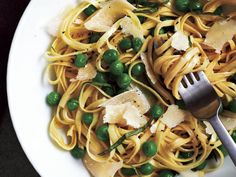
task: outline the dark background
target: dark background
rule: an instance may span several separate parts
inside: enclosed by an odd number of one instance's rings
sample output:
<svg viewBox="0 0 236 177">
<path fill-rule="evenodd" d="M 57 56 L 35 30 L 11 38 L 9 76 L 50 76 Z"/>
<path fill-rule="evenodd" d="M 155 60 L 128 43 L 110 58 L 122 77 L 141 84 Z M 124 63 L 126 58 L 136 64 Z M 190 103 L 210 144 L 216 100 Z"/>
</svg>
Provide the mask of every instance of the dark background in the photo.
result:
<svg viewBox="0 0 236 177">
<path fill-rule="evenodd" d="M 37 177 L 39 176 L 30 163 L 24 153 L 18 141 L 14 130 L 11 121 L 7 104 L 6 83 L 6 75 L 8 56 L 9 51 L 14 32 L 16 28 L 21 16 L 23 12 L 30 0 L 0 0 L 0 55 L 1 53 L 0 64 L 0 110 L 0 177 Z"/>
</svg>

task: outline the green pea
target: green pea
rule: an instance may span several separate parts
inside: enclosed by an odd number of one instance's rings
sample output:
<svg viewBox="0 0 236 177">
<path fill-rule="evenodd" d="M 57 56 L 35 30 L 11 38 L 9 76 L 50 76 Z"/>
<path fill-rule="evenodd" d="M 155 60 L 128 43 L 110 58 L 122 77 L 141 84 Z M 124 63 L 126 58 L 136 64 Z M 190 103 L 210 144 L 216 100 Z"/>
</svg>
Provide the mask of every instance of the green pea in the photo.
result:
<svg viewBox="0 0 236 177">
<path fill-rule="evenodd" d="M 138 76 L 142 75 L 145 71 L 145 67 L 143 63 L 139 63 L 134 66 L 133 67 L 131 71 L 133 76 Z"/>
<path fill-rule="evenodd" d="M 196 0 L 193 1 L 192 0 L 189 7 L 191 11 L 197 12 L 201 12 L 203 7 L 202 3 Z"/>
<path fill-rule="evenodd" d="M 131 40 L 129 38 L 126 38 L 122 39 L 119 43 L 119 48 L 123 51 L 125 51 L 131 48 L 132 46 Z"/>
<path fill-rule="evenodd" d="M 72 111 L 78 108 L 79 104 L 78 100 L 77 100 L 73 98 L 72 97 L 69 101 L 68 99 L 67 106 L 70 111 Z"/>
<path fill-rule="evenodd" d="M 174 7 L 175 5 L 175 9 L 181 12 L 188 12 L 189 11 L 189 7 L 191 0 L 175 0 Z"/>
<path fill-rule="evenodd" d="M 136 174 L 135 170 L 132 168 L 121 168 L 121 173 L 126 176 L 132 176 Z"/>
<path fill-rule="evenodd" d="M 88 60 L 86 55 L 85 55 L 81 53 L 79 53 L 76 57 L 74 63 L 75 66 L 79 68 L 83 67 L 87 64 L 87 60 Z"/>
<path fill-rule="evenodd" d="M 132 80 L 131 79 L 128 74 L 124 73 L 122 74 L 118 77 L 116 81 L 118 86 L 122 89 L 127 88 L 130 84 Z"/>
<path fill-rule="evenodd" d="M 183 100 L 177 100 L 176 103 L 178 105 L 179 109 L 185 110 L 186 108 L 186 106 Z"/>
<path fill-rule="evenodd" d="M 164 112 L 162 108 L 163 107 L 161 107 L 158 105 L 153 105 L 150 109 L 150 115 L 155 119 L 157 119 L 161 117 Z"/>
<path fill-rule="evenodd" d="M 90 125 L 92 123 L 93 119 L 93 114 L 91 113 L 84 113 L 82 116 L 82 120 L 86 125 Z"/>
<path fill-rule="evenodd" d="M 137 37 L 135 38 L 133 38 L 132 41 L 132 45 L 134 52 L 137 52 L 135 53 L 139 52 L 142 47 L 143 43 L 141 39 Z"/>
<path fill-rule="evenodd" d="M 159 34 L 165 34 L 166 32 L 164 27 L 163 27 L 159 30 Z"/>
<path fill-rule="evenodd" d="M 126 89 L 122 89 L 118 90 L 117 94 L 120 94 L 129 90 L 125 88 Z"/>
<path fill-rule="evenodd" d="M 73 157 L 77 159 L 83 158 L 86 153 L 87 152 L 83 149 L 79 147 L 75 146 L 70 152 Z"/>
<path fill-rule="evenodd" d="M 108 127 L 108 125 L 106 124 L 105 124 L 101 125 L 101 126 L 97 128 L 96 133 L 97 138 L 100 140 L 105 142 L 109 140 Z"/>
<path fill-rule="evenodd" d="M 94 79 L 93 80 L 94 82 L 105 83 L 107 82 L 107 77 L 105 73 L 101 72 L 97 72 L 97 73 Z"/>
<path fill-rule="evenodd" d="M 110 65 L 110 71 L 113 75 L 117 76 L 121 75 L 124 71 L 124 67 L 123 63 L 122 63 L 118 60 L 114 62 Z"/>
<path fill-rule="evenodd" d="M 186 159 L 191 158 L 193 156 L 193 152 L 191 151 L 189 152 L 180 152 L 179 157 L 179 158 Z"/>
<path fill-rule="evenodd" d="M 157 144 L 156 146 L 155 142 L 151 141 L 146 141 L 148 142 L 143 143 L 142 148 L 142 150 L 145 155 L 145 156 L 150 157 L 154 156 L 157 152 Z"/>
<path fill-rule="evenodd" d="M 206 167 L 207 163 L 207 161 L 204 161 L 203 163 L 196 167 L 191 170 L 196 171 L 198 171 L 202 170 Z"/>
<path fill-rule="evenodd" d="M 170 170 L 161 170 L 159 174 L 159 177 L 173 177 L 176 175 Z"/>
<path fill-rule="evenodd" d="M 93 33 L 90 37 L 89 41 L 90 43 L 94 43 L 98 41 L 100 39 L 101 35 L 98 33 Z"/>
<path fill-rule="evenodd" d="M 229 104 L 229 110 L 232 112 L 236 113 L 236 99 L 232 100 Z"/>
<path fill-rule="evenodd" d="M 114 49 L 108 49 L 108 50 L 104 52 L 103 57 L 104 61 L 109 64 L 113 63 L 114 61 L 118 60 L 119 55 L 117 51 Z"/>
<path fill-rule="evenodd" d="M 228 151 L 226 149 L 223 145 L 221 145 L 217 148 L 224 154 L 222 155 L 227 156 L 228 155 Z"/>
<path fill-rule="evenodd" d="M 217 7 L 213 13 L 215 15 L 221 15 L 223 13 L 223 9 L 222 6 L 218 6 L 220 7 Z"/>
<path fill-rule="evenodd" d="M 153 165 L 149 163 L 145 163 L 147 164 L 143 164 L 140 168 L 140 172 L 144 175 L 151 175 L 149 174 L 153 173 L 154 169 Z"/>
<path fill-rule="evenodd" d="M 236 143 L 236 130 L 234 130 L 231 135 L 231 136 L 235 143 Z"/>
<path fill-rule="evenodd" d="M 137 16 L 141 24 L 145 22 L 146 18 L 145 16 Z"/>
<path fill-rule="evenodd" d="M 104 92 L 111 96 L 114 96 L 115 94 L 114 90 L 112 89 L 114 88 L 108 87 L 104 87 L 102 88 Z"/>
<path fill-rule="evenodd" d="M 90 16 L 91 15 L 97 10 L 95 6 L 91 5 L 90 5 L 83 11 L 85 15 Z"/>
<path fill-rule="evenodd" d="M 58 104 L 61 98 L 61 95 L 57 92 L 53 91 L 49 93 L 46 98 L 46 103 L 47 101 L 48 105 L 53 106 L 59 105 Z"/>
</svg>

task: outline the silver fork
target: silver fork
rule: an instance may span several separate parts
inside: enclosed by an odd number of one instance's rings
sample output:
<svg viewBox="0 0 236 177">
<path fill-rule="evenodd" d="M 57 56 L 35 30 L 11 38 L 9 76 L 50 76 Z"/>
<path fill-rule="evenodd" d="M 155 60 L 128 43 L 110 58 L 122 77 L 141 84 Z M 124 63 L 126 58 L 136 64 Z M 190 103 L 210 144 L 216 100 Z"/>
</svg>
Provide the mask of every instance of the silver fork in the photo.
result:
<svg viewBox="0 0 236 177">
<path fill-rule="evenodd" d="M 187 109 L 191 112 L 193 116 L 201 120 L 204 120 L 209 121 L 212 126 L 217 134 L 222 143 L 228 151 L 229 155 L 234 163 L 235 167 L 236 165 L 236 145 L 235 143 L 223 125 L 218 116 L 219 111 L 222 104 L 219 98 L 214 89 L 208 80 L 206 76 L 203 71 L 199 71 L 201 72 L 192 73 L 188 73 L 190 74 L 184 76 L 181 83 L 179 88 L 179 92 L 182 98 L 186 105 Z"/>
</svg>

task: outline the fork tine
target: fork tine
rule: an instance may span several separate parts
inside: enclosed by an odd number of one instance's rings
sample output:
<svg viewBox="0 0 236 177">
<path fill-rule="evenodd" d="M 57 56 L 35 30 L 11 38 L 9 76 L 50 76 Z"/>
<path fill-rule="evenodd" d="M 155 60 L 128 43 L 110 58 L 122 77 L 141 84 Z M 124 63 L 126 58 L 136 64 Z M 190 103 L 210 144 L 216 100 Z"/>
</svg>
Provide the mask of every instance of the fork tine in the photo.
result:
<svg viewBox="0 0 236 177">
<path fill-rule="evenodd" d="M 184 91 L 186 89 L 182 83 L 180 81 L 179 90 L 180 92 Z"/>
<path fill-rule="evenodd" d="M 183 76 L 183 81 L 185 82 L 187 86 L 190 86 L 191 84 L 188 79 L 186 75 Z"/>
<path fill-rule="evenodd" d="M 197 80 L 194 74 L 193 73 L 189 73 L 189 75 L 193 82 L 197 82 Z"/>
<path fill-rule="evenodd" d="M 201 120 L 205 120 L 209 121 L 216 132 L 223 145 L 224 145 L 235 165 L 236 167 L 236 145 L 233 140 L 230 136 L 218 116 L 219 110 L 222 105 L 221 101 L 207 77 L 203 71 L 201 71 L 195 74 L 191 73 L 188 75 L 183 77 L 180 83 L 179 88 L 179 93 L 181 96 L 185 104 L 187 109 L 191 112 L 193 116 Z M 194 83 L 195 78 L 198 81 Z M 193 80 L 193 85 L 190 85 L 190 84 Z M 186 88 L 185 86 L 186 83 Z"/>
<path fill-rule="evenodd" d="M 184 84 L 180 83 L 178 91 L 180 95 L 182 98 L 183 100 L 183 96 L 186 91 L 186 88 L 182 85 Z"/>
<path fill-rule="evenodd" d="M 201 81 L 202 78 L 203 79 L 208 81 L 208 79 L 203 71 L 199 71 L 198 73 L 197 71 L 197 74 Z"/>
</svg>

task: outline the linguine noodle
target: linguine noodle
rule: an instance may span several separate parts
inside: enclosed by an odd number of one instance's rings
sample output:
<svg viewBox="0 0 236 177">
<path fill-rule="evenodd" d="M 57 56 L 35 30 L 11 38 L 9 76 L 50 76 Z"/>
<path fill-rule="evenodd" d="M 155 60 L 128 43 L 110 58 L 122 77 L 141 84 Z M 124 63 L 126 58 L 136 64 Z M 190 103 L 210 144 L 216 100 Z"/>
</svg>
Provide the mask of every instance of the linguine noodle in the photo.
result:
<svg viewBox="0 0 236 177">
<path fill-rule="evenodd" d="M 196 119 L 185 110 L 185 120 L 174 127 L 170 128 L 160 120 L 151 119 L 149 113 L 145 114 L 146 119 L 152 121 L 140 132 L 131 136 L 125 136 L 136 128 L 108 123 L 109 142 L 103 142 L 96 137 L 96 129 L 103 124 L 104 108 L 100 105 L 113 97 L 106 93 L 101 85 L 94 83 L 92 79 L 81 80 L 76 78 L 79 68 L 74 65 L 75 56 L 81 53 L 86 54 L 89 64 L 99 72 L 109 74 L 109 68 L 103 61 L 103 54 L 108 49 L 116 49 L 119 53 L 119 60 L 128 67 L 128 74 L 132 81 L 130 89 L 137 86 L 154 104 L 158 104 L 166 111 L 169 106 L 174 104 L 181 99 L 178 89 L 184 74 L 203 70 L 225 106 L 236 97 L 236 87 L 231 78 L 236 72 L 236 35 L 225 43 L 221 51 L 217 54 L 214 49 L 205 43 L 206 35 L 214 24 L 221 20 L 236 18 L 236 13 L 232 12 L 226 15 L 216 15 L 212 13 L 220 6 L 230 4 L 228 0 L 213 0 L 206 3 L 201 13 L 188 12 L 184 13 L 176 11 L 171 3 L 164 4 L 160 0 L 159 9 L 149 14 L 147 8 L 140 5 L 134 10 L 124 9 L 122 15 L 104 32 L 99 32 L 100 37 L 97 42 L 91 43 L 90 38 L 94 31 L 86 29 L 85 24 L 104 7 L 105 2 L 101 0 L 95 1 L 88 0 L 81 3 L 66 14 L 61 24 L 57 34 L 46 54 L 49 63 L 47 69 L 49 74 L 48 81 L 61 96 L 59 104 L 55 107 L 49 129 L 50 136 L 55 143 L 63 149 L 69 151 L 76 146 L 86 150 L 86 158 L 102 164 L 108 162 L 122 162 L 122 167 L 137 169 L 148 161 L 155 169 L 150 176 L 157 176 L 158 172 L 164 169 L 172 170 L 178 173 L 192 169 L 202 164 L 210 155 L 215 154 L 219 160 L 217 165 L 207 167 L 199 172 L 199 177 L 207 173 L 213 171 L 222 166 L 225 157 L 220 150 L 221 143 L 215 134 L 209 135 L 206 131 L 206 125 Z M 132 37 L 132 34 L 124 33 L 120 27 L 124 17 L 129 17 L 144 34 L 143 43 L 139 51 L 135 52 L 131 49 L 124 52 L 120 49 L 118 44 L 123 38 Z M 185 51 L 176 49 L 171 45 L 177 30 L 188 37 L 189 46 Z M 151 140 L 156 143 L 158 151 L 155 156 L 149 157 L 145 156 L 142 151 L 142 144 Z M 138 63 L 144 63 L 146 71 L 144 78 L 136 77 L 132 74 L 132 68 Z M 68 109 L 67 103 L 70 98 L 75 98 L 79 104 L 78 108 L 72 111 Z M 91 125 L 86 125 L 82 120 L 83 113 L 92 113 L 93 119 Z M 96 12 L 88 17 L 82 12 L 92 4 L 97 8 Z M 114 149 L 101 155 L 101 153 L 123 137 L 127 137 Z M 190 158 L 181 158 L 180 154 L 185 152 L 194 152 Z M 235 119 L 235 113 L 224 111 L 223 116 Z M 119 168 L 114 176 L 124 176 Z M 154 124 L 156 128 L 155 133 L 150 132 L 150 128 Z M 145 17 L 145 21 L 141 24 L 138 17 Z M 163 28 L 170 30 L 165 33 L 160 33 Z M 168 20 L 161 20 L 164 16 Z"/>
</svg>

